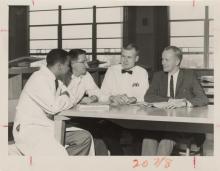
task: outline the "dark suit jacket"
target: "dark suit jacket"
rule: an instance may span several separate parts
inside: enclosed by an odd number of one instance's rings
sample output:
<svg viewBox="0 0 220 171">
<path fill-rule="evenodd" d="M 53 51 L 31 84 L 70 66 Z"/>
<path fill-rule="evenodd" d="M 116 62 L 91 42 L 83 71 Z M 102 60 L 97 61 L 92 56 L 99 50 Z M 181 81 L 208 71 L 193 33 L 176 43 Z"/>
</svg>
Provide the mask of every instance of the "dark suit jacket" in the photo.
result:
<svg viewBox="0 0 220 171">
<path fill-rule="evenodd" d="M 199 82 L 193 72 L 194 71 L 180 69 L 177 81 L 175 96 L 176 99 L 180 99 L 184 98 L 188 100 L 194 106 L 200 106 L 207 105 L 208 103 L 208 99 L 205 94 Z M 151 84 L 145 96 L 145 101 L 150 102 L 161 102 L 168 101 L 170 97 L 167 97 L 168 77 L 168 73 L 162 71 L 160 72 L 155 73 Z"/>
</svg>

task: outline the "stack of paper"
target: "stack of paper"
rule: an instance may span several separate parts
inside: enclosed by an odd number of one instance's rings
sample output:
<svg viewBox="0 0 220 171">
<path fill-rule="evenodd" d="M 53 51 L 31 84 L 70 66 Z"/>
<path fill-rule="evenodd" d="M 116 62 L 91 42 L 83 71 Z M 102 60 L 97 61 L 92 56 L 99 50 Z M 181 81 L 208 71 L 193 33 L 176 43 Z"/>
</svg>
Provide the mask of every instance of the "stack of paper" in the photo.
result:
<svg viewBox="0 0 220 171">
<path fill-rule="evenodd" d="M 93 104 L 88 104 L 90 105 L 86 104 L 81 104 L 77 105 L 77 110 L 80 111 L 87 111 L 90 112 L 88 111 L 92 112 L 91 111 L 95 112 L 93 111 L 102 112 L 107 112 L 111 109 L 110 108 L 108 104 L 99 104 L 95 103 Z"/>
<path fill-rule="evenodd" d="M 167 107 L 168 106 L 168 102 L 154 102 L 156 103 L 152 103 L 153 108 L 154 107 L 163 109 Z"/>
</svg>

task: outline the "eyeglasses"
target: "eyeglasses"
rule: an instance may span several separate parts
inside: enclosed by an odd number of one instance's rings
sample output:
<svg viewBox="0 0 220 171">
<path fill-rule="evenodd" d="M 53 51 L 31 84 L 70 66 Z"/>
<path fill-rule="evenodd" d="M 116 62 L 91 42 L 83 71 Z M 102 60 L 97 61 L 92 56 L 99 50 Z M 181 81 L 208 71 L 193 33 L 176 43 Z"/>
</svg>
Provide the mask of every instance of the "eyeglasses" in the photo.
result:
<svg viewBox="0 0 220 171">
<path fill-rule="evenodd" d="M 82 61 L 75 61 L 71 63 L 78 63 L 87 64 L 89 62 L 86 60 Z"/>
</svg>

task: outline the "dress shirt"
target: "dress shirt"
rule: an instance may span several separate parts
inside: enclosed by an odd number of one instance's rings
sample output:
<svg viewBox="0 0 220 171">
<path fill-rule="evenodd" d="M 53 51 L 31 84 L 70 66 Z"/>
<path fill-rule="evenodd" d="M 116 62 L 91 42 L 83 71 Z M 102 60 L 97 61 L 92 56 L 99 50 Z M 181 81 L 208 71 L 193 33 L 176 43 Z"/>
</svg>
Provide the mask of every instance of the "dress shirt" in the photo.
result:
<svg viewBox="0 0 220 171">
<path fill-rule="evenodd" d="M 117 65 L 116 65 L 109 67 L 105 75 L 105 77 L 103 81 L 101 89 L 103 93 L 104 93 L 109 97 L 112 95 L 127 94 L 127 96 L 137 98 L 137 101 L 140 102 L 144 101 L 144 96 L 149 87 L 148 76 L 148 75 L 147 71 L 143 68 L 139 66 L 135 66 L 129 70 L 133 71 L 131 72 L 133 73 L 122 73 L 122 68 L 121 64 Z"/>
<path fill-rule="evenodd" d="M 64 84 L 60 81 L 56 91 L 55 82 L 56 79 L 54 74 L 46 67 L 42 66 L 40 70 L 33 73 L 25 85 L 20 96 L 18 104 L 16 109 L 15 124 L 32 125 L 40 125 L 50 127 L 53 129 L 54 125 L 54 121 L 48 118 L 48 115 L 54 115 L 61 111 L 72 107 L 72 103 L 70 99 L 67 95 L 59 95 L 63 92 L 67 90 Z"/>
<path fill-rule="evenodd" d="M 73 103 L 76 104 L 83 98 L 84 94 L 87 94 L 89 96 L 96 95 L 99 99 L 99 101 L 106 101 L 105 95 L 102 93 L 94 81 L 94 80 L 89 72 L 86 72 L 86 74 L 78 77 L 77 78 L 74 74 L 71 76 L 72 78 L 69 85 L 68 86 L 68 90 L 75 99 Z"/>
</svg>

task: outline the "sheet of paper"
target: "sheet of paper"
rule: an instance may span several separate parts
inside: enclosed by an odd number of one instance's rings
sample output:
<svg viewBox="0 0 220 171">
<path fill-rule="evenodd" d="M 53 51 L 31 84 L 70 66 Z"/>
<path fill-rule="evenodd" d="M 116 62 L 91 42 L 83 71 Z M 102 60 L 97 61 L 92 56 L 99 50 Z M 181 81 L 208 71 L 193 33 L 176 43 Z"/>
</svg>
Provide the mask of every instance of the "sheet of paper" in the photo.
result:
<svg viewBox="0 0 220 171">
<path fill-rule="evenodd" d="M 158 108 L 166 108 L 168 104 L 168 102 L 155 102 L 157 103 L 152 103 L 152 106 Z"/>
</svg>

